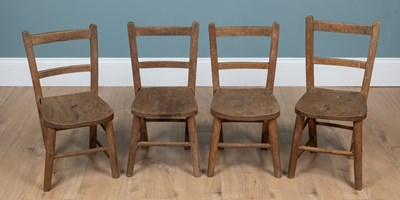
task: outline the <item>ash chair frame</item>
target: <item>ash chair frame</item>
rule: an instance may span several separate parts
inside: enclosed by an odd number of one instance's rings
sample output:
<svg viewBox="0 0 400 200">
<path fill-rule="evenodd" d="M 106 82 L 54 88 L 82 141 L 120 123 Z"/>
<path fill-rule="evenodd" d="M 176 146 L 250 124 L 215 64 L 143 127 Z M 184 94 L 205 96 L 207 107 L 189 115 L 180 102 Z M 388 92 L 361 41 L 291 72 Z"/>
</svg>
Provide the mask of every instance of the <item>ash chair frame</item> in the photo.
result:
<svg viewBox="0 0 400 200">
<path fill-rule="evenodd" d="M 132 104 L 131 112 L 134 116 L 133 118 L 130 149 L 127 170 L 127 177 L 133 176 L 137 146 L 141 146 L 145 149 L 151 146 L 183 146 L 187 149 L 191 150 L 193 170 L 195 177 L 201 177 L 198 144 L 195 116 L 198 111 L 195 97 L 197 60 L 199 24 L 193 21 L 192 26 L 183 26 L 179 27 L 173 26 L 149 27 L 138 27 L 132 22 L 128 22 L 128 31 L 134 84 L 135 98 Z M 144 36 L 173 36 L 190 37 L 190 53 L 188 62 L 178 61 L 139 61 L 137 42 L 137 37 Z M 140 70 L 147 68 L 184 68 L 188 69 L 188 87 L 142 87 L 141 81 Z M 146 122 L 155 121 L 185 122 L 185 142 L 166 142 L 148 141 Z"/>
<path fill-rule="evenodd" d="M 44 175 L 44 183 L 43 188 L 45 192 L 51 190 L 51 183 L 54 160 L 60 158 L 100 152 L 104 152 L 109 157 L 113 179 L 119 177 L 116 148 L 112 121 L 114 114 L 111 108 L 98 95 L 98 49 L 97 26 L 92 23 L 88 29 L 71 30 L 45 33 L 32 35 L 26 31 L 22 33 L 23 39 L 32 79 L 36 102 L 46 153 Z M 50 43 L 73 40 L 83 40 L 85 39 L 90 40 L 90 64 L 77 65 L 53 68 L 40 71 L 38 70 L 34 50 L 34 46 Z M 52 76 L 79 72 L 90 72 L 90 92 L 79 93 L 50 97 L 44 97 L 42 91 L 40 79 Z M 90 126 L 89 149 L 77 151 L 57 153 L 55 149 L 56 135 L 57 131 L 82 127 Z M 105 130 L 109 147 L 103 146 L 97 139 L 97 127 L 98 123 Z"/>
<path fill-rule="evenodd" d="M 315 20 L 311 15 L 306 18 L 306 81 L 307 91 L 299 101 L 296 106 L 295 112 L 297 113 L 289 164 L 288 178 L 294 178 L 298 157 L 305 151 L 333 154 L 337 155 L 354 156 L 354 163 L 355 189 L 362 190 L 362 126 L 367 114 L 367 100 L 380 30 L 380 22 L 376 21 L 373 25 L 366 25 L 319 21 Z M 370 42 L 367 60 L 363 61 L 346 59 L 314 57 L 314 31 L 332 32 L 339 33 L 363 35 L 370 36 Z M 364 76 L 360 92 L 353 92 L 323 89 L 315 87 L 314 80 L 314 64 L 327 65 L 336 65 L 364 69 Z M 352 143 L 349 151 L 322 148 L 318 147 L 317 138 L 317 125 L 352 130 Z M 304 145 L 300 145 L 303 129 L 308 125 L 309 132 L 309 141 Z M 329 120 L 348 121 L 353 122 L 353 126 L 347 126 L 335 123 L 317 121 L 317 119 Z"/>
<path fill-rule="evenodd" d="M 275 177 L 281 177 L 281 168 L 279 150 L 277 123 L 276 119 L 280 116 L 279 106 L 273 94 L 276 65 L 277 61 L 279 34 L 279 24 L 275 22 L 272 27 L 258 26 L 238 26 L 216 27 L 215 23 L 210 23 L 209 26 L 210 51 L 212 67 L 213 92 L 214 96 L 211 105 L 211 113 L 214 117 L 211 142 L 209 154 L 208 167 L 207 175 L 210 177 L 214 176 L 214 171 L 217 159 L 217 155 L 218 149 L 222 149 L 226 147 L 239 148 L 259 148 L 264 149 L 271 148 L 272 153 Z M 217 37 L 237 37 L 235 36 L 256 37 L 271 37 L 269 62 L 218 62 Z M 229 69 L 268 69 L 266 88 L 257 89 L 253 88 L 239 89 L 235 89 L 221 88 L 219 78 L 219 70 L 226 70 Z M 228 143 L 223 141 L 222 122 L 260 122 L 263 124 L 261 138 L 261 143 Z M 241 102 L 246 102 L 248 106 L 242 104 Z M 259 106 L 259 109 L 254 107 L 254 105 Z M 238 98 L 239 101 L 233 100 Z"/>
</svg>

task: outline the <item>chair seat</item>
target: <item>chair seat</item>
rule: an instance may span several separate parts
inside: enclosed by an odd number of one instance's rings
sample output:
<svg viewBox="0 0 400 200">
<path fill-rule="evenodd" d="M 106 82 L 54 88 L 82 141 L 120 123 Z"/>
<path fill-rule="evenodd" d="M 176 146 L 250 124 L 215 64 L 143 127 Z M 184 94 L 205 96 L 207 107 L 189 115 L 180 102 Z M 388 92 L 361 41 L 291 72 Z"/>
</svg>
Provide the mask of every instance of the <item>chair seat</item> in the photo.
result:
<svg viewBox="0 0 400 200">
<path fill-rule="evenodd" d="M 80 127 L 105 123 L 113 119 L 114 115 L 113 111 L 109 105 L 98 96 L 91 92 L 85 92 L 79 93 L 50 97 L 41 98 L 42 116 L 44 121 L 47 127 L 51 128 L 60 129 L 66 129 Z"/>
<path fill-rule="evenodd" d="M 366 97 L 359 92 L 342 91 L 318 88 L 314 88 L 306 92 L 301 98 L 296 105 L 295 110 L 297 114 L 305 117 L 323 119 L 333 120 L 350 121 L 357 121 L 365 119 L 367 115 L 367 110 Z"/>
<path fill-rule="evenodd" d="M 280 114 L 279 104 L 277 103 L 276 99 L 273 94 L 269 92 L 265 89 L 219 89 L 214 95 L 211 105 L 211 114 L 216 117 L 222 119 L 233 121 L 261 121 L 266 120 L 273 119 L 277 118 Z"/>
<path fill-rule="evenodd" d="M 195 98 L 195 96 L 191 89 L 187 87 L 152 87 L 150 88 L 141 88 L 136 95 L 131 108 L 132 114 L 139 117 L 152 118 L 184 118 L 196 115 L 198 111 L 198 107 Z"/>
</svg>

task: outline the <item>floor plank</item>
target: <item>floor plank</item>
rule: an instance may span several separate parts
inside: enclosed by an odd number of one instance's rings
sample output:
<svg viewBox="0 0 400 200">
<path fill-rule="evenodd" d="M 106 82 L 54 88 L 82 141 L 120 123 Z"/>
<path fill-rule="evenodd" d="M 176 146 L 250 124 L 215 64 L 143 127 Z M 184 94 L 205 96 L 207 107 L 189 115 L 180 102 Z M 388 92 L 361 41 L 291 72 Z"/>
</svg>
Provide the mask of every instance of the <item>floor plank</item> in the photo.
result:
<svg viewBox="0 0 400 200">
<path fill-rule="evenodd" d="M 299 160 L 295 180 L 286 177 L 295 117 L 294 106 L 306 89 L 297 87 L 277 87 L 274 92 L 281 108 L 281 114 L 278 120 L 278 127 L 283 177 L 279 179 L 273 177 L 272 155 L 270 151 L 261 151 L 257 149 L 227 149 L 218 152 L 218 159 L 214 178 L 205 176 L 213 119 L 210 113 L 210 105 L 213 90 L 209 87 L 200 87 L 196 89 L 196 98 L 199 105 L 199 113 L 196 118 L 199 138 L 201 171 L 203 175 L 199 178 L 192 177 L 191 153 L 180 147 L 151 147 L 148 151 L 139 148 L 133 177 L 125 177 L 132 119 L 130 108 L 134 96 L 132 87 L 102 87 L 99 94 L 115 111 L 114 124 L 121 178 L 112 180 L 108 158 L 102 154 L 56 159 L 51 192 L 42 192 L 44 161 L 44 149 L 32 87 L 0 87 L 0 199 L 57 199 L 61 200 L 86 199 L 227 199 L 397 199 L 400 194 L 398 183 L 400 179 L 400 117 L 400 88 L 371 88 L 368 103 L 368 116 L 364 123 L 363 151 L 363 191 L 353 190 L 353 160 L 345 157 L 305 152 Z M 250 142 L 258 142 L 260 138 L 261 124 L 253 123 L 223 123 L 225 141 Z M 184 123 L 176 123 L 150 122 L 148 126 L 150 140 L 184 141 Z M 88 147 L 88 127 L 79 129 L 63 131 L 57 134 L 57 151 L 76 150 Z M 318 127 L 318 138 L 320 147 L 346 149 L 350 147 L 351 133 L 327 127 Z M 86 90 L 88 87 L 51 87 L 44 89 L 44 94 L 50 96 Z M 104 132 L 98 127 L 99 139 L 105 142 Z M 306 142 L 307 130 L 303 134 L 303 142 Z"/>
</svg>

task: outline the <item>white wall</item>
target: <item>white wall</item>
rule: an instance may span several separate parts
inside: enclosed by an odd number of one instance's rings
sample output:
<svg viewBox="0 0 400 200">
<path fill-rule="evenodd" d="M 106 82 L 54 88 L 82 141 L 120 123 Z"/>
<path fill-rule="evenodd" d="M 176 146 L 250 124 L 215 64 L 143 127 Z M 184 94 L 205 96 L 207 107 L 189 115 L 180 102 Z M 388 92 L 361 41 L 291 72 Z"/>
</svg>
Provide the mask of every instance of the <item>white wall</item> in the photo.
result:
<svg viewBox="0 0 400 200">
<path fill-rule="evenodd" d="M 133 86 L 130 58 L 99 58 L 99 82 L 100 86 Z M 315 68 L 316 85 L 333 86 L 357 86 L 361 84 L 363 74 L 363 70 L 352 68 L 332 66 L 319 66 Z M 29 69 L 26 58 L 0 58 L 0 86 L 30 86 L 31 84 Z M 304 58 L 278 58 L 275 86 L 305 86 L 305 62 Z M 376 58 L 371 86 L 400 86 L 400 58 Z M 142 69 L 142 79 L 143 85 L 185 85 L 187 81 L 187 70 L 183 69 Z M 224 70 L 220 71 L 221 85 L 228 85 L 261 86 L 265 85 L 266 70 Z M 89 84 L 89 77 L 87 73 L 80 73 L 78 74 L 70 74 L 57 77 L 51 77 L 42 79 L 42 84 L 48 86 L 77 86 Z M 45 69 L 51 67 L 86 63 L 90 63 L 88 58 L 39 58 L 37 60 L 39 69 Z M 197 86 L 211 86 L 211 67 L 209 58 L 198 58 L 197 81 Z M 260 58 L 226 58 L 219 61 L 251 61 L 255 62 L 264 60 Z M 156 58 L 142 60 L 157 60 Z"/>
</svg>

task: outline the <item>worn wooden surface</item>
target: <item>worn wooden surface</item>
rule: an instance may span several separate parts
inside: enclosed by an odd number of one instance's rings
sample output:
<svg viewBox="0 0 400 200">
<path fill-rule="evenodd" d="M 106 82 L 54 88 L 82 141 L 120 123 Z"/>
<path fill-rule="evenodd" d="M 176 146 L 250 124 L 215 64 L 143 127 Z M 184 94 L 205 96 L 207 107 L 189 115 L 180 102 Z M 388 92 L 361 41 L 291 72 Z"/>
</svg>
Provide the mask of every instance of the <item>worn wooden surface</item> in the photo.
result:
<svg viewBox="0 0 400 200">
<path fill-rule="evenodd" d="M 48 127 L 60 129 L 72 128 L 76 127 L 85 126 L 96 124 L 102 124 L 112 120 L 114 115 L 113 111 L 109 105 L 96 95 L 91 92 L 84 92 L 80 93 L 64 95 L 43 98 L 41 106 L 43 119 Z"/>
<path fill-rule="evenodd" d="M 367 110 L 366 97 L 359 92 L 349 91 L 342 91 L 326 89 L 319 88 L 315 88 L 310 90 L 300 99 L 295 108 L 297 113 L 300 115 L 311 118 L 326 119 L 334 120 L 351 121 L 356 121 L 361 120 L 365 118 L 367 114 Z"/>
<path fill-rule="evenodd" d="M 281 178 L 281 170 L 277 124 L 276 120 L 279 116 L 279 105 L 273 93 L 276 67 L 276 62 L 278 53 L 279 33 L 280 27 L 279 23 L 274 22 L 271 27 L 235 26 L 216 27 L 214 23 L 209 23 L 209 29 L 210 51 L 212 68 L 213 90 L 214 96 L 211 103 L 211 113 L 214 117 L 214 123 L 208 162 L 209 162 L 207 175 L 213 178 L 217 159 L 218 149 L 229 147 L 240 148 L 253 148 L 257 147 L 263 149 L 271 148 L 273 156 L 274 174 L 276 178 Z M 258 36 L 269 37 L 270 41 L 270 53 L 268 58 L 268 62 L 228 62 L 222 63 L 218 61 L 217 37 L 234 37 L 237 36 L 260 37 Z M 229 89 L 220 86 L 219 79 L 219 70 L 234 69 L 252 69 L 267 69 L 266 88 L 260 88 L 234 89 Z M 262 122 L 264 127 L 260 132 L 261 140 L 259 143 L 253 143 L 239 142 L 241 143 L 224 142 L 222 130 L 223 122 Z M 266 129 L 268 129 L 269 140 L 266 139 Z"/>
<path fill-rule="evenodd" d="M 82 155 L 102 151 L 110 158 L 113 179 L 119 177 L 117 157 L 112 121 L 113 117 L 113 111 L 98 95 L 98 49 L 97 26 L 92 23 L 87 29 L 69 30 L 37 34 L 31 34 L 25 30 L 22 34 L 34 90 L 37 109 L 39 116 L 39 122 L 41 127 L 42 137 L 45 145 L 46 155 L 43 190 L 47 191 L 51 190 L 53 171 L 53 166 L 55 158 L 59 158 Z M 85 39 L 89 40 L 90 46 L 90 64 L 85 64 L 69 66 L 57 67 L 40 71 L 38 70 L 34 48 L 35 45 L 72 40 L 80 40 Z M 40 79 L 47 77 L 78 72 L 90 72 L 90 92 L 72 93 L 73 94 L 49 96 L 43 95 Z M 56 152 L 56 132 L 67 129 L 79 128 L 85 126 L 90 126 L 89 135 L 89 149 L 59 153 Z M 97 140 L 97 125 L 101 125 L 106 132 L 108 143 L 108 147 L 103 147 L 101 143 Z M 96 148 L 97 144 L 100 147 Z"/>
<path fill-rule="evenodd" d="M 196 81 L 197 60 L 199 29 L 199 23 L 193 21 L 192 26 L 182 27 L 174 27 L 170 26 L 158 27 L 136 27 L 133 22 L 128 22 L 128 35 L 130 47 L 132 70 L 134 82 L 135 94 L 136 96 L 132 103 L 131 110 L 134 117 L 131 135 L 131 147 L 128 160 L 127 172 L 127 176 L 133 176 L 137 149 L 138 144 L 148 150 L 148 146 L 182 146 L 186 149 L 191 151 L 192 157 L 193 172 L 195 177 L 200 177 L 199 160 L 198 139 L 196 127 L 195 116 L 198 112 L 198 109 L 195 97 Z M 137 40 L 139 36 L 190 36 L 189 62 L 173 61 L 139 61 L 138 53 Z M 140 68 L 188 68 L 188 83 L 186 87 L 156 87 L 142 88 L 141 81 Z M 146 123 L 149 121 L 164 121 L 185 120 L 185 142 L 171 142 L 149 141 L 147 134 L 147 127 Z M 139 123 L 141 127 L 138 129 Z M 186 144 L 190 143 L 190 147 Z"/>
<path fill-rule="evenodd" d="M 362 158 L 361 154 L 362 150 L 362 124 L 367 114 L 367 100 L 377 47 L 381 24 L 380 21 L 376 21 L 371 25 L 352 24 L 333 22 L 327 22 L 314 20 L 313 16 L 306 16 L 306 79 L 307 91 L 300 99 L 295 108 L 297 116 L 290 159 L 289 172 L 289 178 L 294 178 L 298 157 L 305 151 L 345 155 L 349 155 L 354 158 L 355 182 L 355 189 L 362 190 Z M 321 31 L 339 33 L 367 35 L 371 38 L 366 62 L 348 59 L 326 58 L 319 58 L 314 55 L 314 31 Z M 314 85 L 314 64 L 335 65 L 364 69 L 364 75 L 360 92 L 354 92 L 320 89 Z M 321 125 L 345 129 L 353 129 L 353 136 L 351 140 L 351 146 L 349 151 L 321 148 L 317 146 L 317 136 L 316 125 Z M 354 125 L 353 128 L 339 124 L 319 122 L 319 119 L 329 120 L 352 121 Z M 300 140 L 303 130 L 309 120 L 309 139 L 303 147 Z"/>
<path fill-rule="evenodd" d="M 274 119 L 278 117 L 280 113 L 279 105 L 275 98 L 273 94 L 262 88 L 256 89 L 219 89 L 215 94 L 211 106 L 211 114 L 221 119 L 233 120 L 242 121 L 261 121 L 265 120 Z"/>
<path fill-rule="evenodd" d="M 363 124 L 363 191 L 355 191 L 351 185 L 353 181 L 353 160 L 340 156 L 304 153 L 298 162 L 296 179 L 288 179 L 286 175 L 295 118 L 294 108 L 297 101 L 305 92 L 305 88 L 285 87 L 275 87 L 276 98 L 281 104 L 281 115 L 278 119 L 279 140 L 283 175 L 280 179 L 273 178 L 273 169 L 271 151 L 261 151 L 257 149 L 226 149 L 219 152 L 215 176 L 211 178 L 205 176 L 213 119 L 209 111 L 213 89 L 201 87 L 196 89 L 196 98 L 199 105 L 199 113 L 196 118 L 200 150 L 200 169 L 203 174 L 199 179 L 192 176 L 191 152 L 180 148 L 150 147 L 148 151 L 139 148 L 135 169 L 135 176 L 128 178 L 124 175 L 117 179 L 112 179 L 109 173 L 109 159 L 102 154 L 64 158 L 54 162 L 53 189 L 49 192 L 42 192 L 44 160 L 45 154 L 32 87 L 0 87 L 0 199 L 51 199 L 60 200 L 83 199 L 217 199 L 385 199 L 390 200 L 399 198 L 398 183 L 400 179 L 400 137 L 398 133 L 400 129 L 400 100 L 400 88 L 371 88 L 368 104 L 369 113 Z M 132 119 L 130 108 L 131 102 L 134 97 L 131 87 L 100 88 L 99 95 L 114 109 L 115 115 L 114 122 L 115 136 L 118 152 L 120 173 L 125 174 Z M 261 123 L 225 123 L 224 128 L 225 141 L 233 142 L 259 142 L 260 138 Z M 161 123 L 157 122 L 148 122 L 149 139 L 157 139 L 165 141 L 184 141 L 184 122 Z M 66 130 L 57 135 L 57 151 L 76 150 L 88 147 L 87 127 L 82 129 Z M 338 149 L 350 147 L 351 132 L 319 126 L 319 145 Z M 47 95 L 57 95 L 74 92 L 87 91 L 88 88 L 64 87 L 60 88 L 44 88 L 43 92 Z M 103 134 L 99 134 L 99 141 L 107 141 Z M 307 129 L 303 134 L 303 142 L 307 137 Z"/>
<path fill-rule="evenodd" d="M 198 107 L 193 93 L 189 88 L 185 87 L 153 87 L 149 88 L 142 88 L 137 94 L 135 99 L 132 104 L 132 114 L 142 117 L 151 118 L 170 118 L 187 117 L 192 116 L 197 114 Z"/>
</svg>

